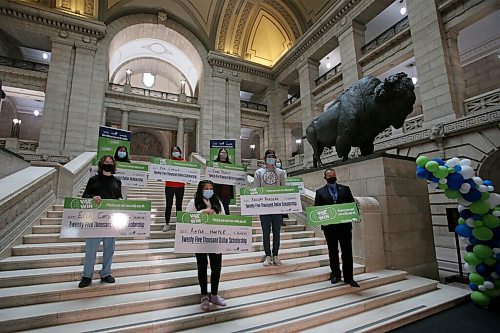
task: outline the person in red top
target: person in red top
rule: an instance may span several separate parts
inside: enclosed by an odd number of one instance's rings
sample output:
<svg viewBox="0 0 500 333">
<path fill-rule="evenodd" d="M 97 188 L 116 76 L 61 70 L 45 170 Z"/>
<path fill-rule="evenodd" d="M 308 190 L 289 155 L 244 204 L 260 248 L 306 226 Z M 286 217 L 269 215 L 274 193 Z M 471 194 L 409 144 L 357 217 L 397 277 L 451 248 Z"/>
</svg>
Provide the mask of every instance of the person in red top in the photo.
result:
<svg viewBox="0 0 500 333">
<path fill-rule="evenodd" d="M 185 183 L 166 181 L 165 184 L 166 210 L 165 208 L 165 220 L 166 224 L 163 229 L 164 233 L 170 230 L 170 221 L 173 203 L 174 194 L 176 199 L 176 212 L 182 212 L 182 205 L 185 188 Z M 174 146 L 171 150 L 171 160 L 186 161 L 182 157 L 182 151 L 180 147 Z"/>
</svg>

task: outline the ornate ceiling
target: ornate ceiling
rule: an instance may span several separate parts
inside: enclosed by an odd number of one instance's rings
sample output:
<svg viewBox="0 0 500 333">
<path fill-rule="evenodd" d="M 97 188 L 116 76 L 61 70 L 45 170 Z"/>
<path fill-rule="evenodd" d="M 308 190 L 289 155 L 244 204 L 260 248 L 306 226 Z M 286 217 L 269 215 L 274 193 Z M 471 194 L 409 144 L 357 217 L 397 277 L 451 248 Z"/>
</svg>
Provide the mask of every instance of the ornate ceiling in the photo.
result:
<svg viewBox="0 0 500 333">
<path fill-rule="evenodd" d="M 209 50 L 216 50 L 257 63 L 268 66 L 273 66 L 308 28 L 331 6 L 338 0 L 195 0 L 108 0 L 104 19 L 106 23 L 124 15 L 141 12 L 156 12 L 162 9 L 168 13 L 168 17 L 179 22 L 196 34 Z"/>
</svg>

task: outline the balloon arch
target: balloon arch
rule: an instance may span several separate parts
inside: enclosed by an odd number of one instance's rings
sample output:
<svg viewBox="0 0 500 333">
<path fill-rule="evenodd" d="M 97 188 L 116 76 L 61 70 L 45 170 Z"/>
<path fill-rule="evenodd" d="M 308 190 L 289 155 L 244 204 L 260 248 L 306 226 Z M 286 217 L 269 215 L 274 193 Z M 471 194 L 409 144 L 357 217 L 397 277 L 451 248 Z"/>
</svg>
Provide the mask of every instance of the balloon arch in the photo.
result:
<svg viewBox="0 0 500 333">
<path fill-rule="evenodd" d="M 417 165 L 416 174 L 419 178 L 428 180 L 429 189 L 433 190 L 438 188 L 444 191 L 446 197 L 457 200 L 460 217 L 455 231 L 466 246 L 465 262 L 464 269 L 469 272 L 469 286 L 472 291 L 471 298 L 475 303 L 481 306 L 488 306 L 492 298 L 500 296 L 500 195 L 494 192 L 493 182 L 476 177 L 469 159 L 452 158 L 446 161 L 436 158 L 430 160 L 425 156 L 419 156 L 416 161 Z"/>
</svg>

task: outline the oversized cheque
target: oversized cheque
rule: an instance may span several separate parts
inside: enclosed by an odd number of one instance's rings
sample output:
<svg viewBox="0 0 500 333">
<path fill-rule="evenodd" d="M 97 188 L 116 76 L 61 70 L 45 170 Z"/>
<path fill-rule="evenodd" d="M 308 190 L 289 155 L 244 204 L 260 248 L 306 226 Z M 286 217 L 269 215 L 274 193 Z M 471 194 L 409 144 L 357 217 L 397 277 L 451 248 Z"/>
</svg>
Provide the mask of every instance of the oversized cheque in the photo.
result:
<svg viewBox="0 0 500 333">
<path fill-rule="evenodd" d="M 246 188 L 240 189 L 241 211 L 241 215 L 253 215 L 276 214 L 282 214 L 302 212 L 302 206 L 298 186 L 294 185 L 295 186 L 283 186 L 263 187 L 244 189 Z"/>
<path fill-rule="evenodd" d="M 170 159 L 152 158 L 150 166 L 150 173 L 149 177 L 152 179 L 164 181 L 170 181 L 186 183 L 197 184 L 200 180 L 200 171 L 201 167 L 200 164 L 192 162 L 171 160 Z"/>
</svg>

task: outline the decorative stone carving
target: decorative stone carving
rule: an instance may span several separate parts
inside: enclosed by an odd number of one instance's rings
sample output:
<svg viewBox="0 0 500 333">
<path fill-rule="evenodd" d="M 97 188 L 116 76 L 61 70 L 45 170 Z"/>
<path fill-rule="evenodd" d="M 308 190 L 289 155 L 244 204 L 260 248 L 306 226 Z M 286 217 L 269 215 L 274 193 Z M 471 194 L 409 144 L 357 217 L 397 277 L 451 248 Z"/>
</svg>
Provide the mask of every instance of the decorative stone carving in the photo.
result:
<svg viewBox="0 0 500 333">
<path fill-rule="evenodd" d="M 158 14 L 158 24 L 166 26 L 167 22 L 167 12 L 163 11 L 159 11 Z"/>
<path fill-rule="evenodd" d="M 71 10 L 71 0 L 62 0 L 61 3 L 61 8 L 62 8 L 66 9 Z"/>
<path fill-rule="evenodd" d="M 163 156 L 162 145 L 158 138 L 153 135 L 149 133 L 143 132 L 134 133 L 133 139 L 131 143 L 131 150 L 135 155 L 148 156 Z"/>
<path fill-rule="evenodd" d="M 243 31 L 243 29 L 246 23 L 248 16 L 250 13 L 251 9 L 254 5 L 252 3 L 248 2 L 245 6 L 240 17 L 236 31 L 234 41 L 233 47 L 233 51 L 234 55 L 239 53 L 239 48 Z"/>
<path fill-rule="evenodd" d="M 434 124 L 431 128 L 430 137 L 431 140 L 442 140 L 444 137 L 445 136 L 444 131 L 444 124 L 442 123 L 436 123 L 438 124 Z"/>
<path fill-rule="evenodd" d="M 59 37 L 64 38 L 68 38 L 69 36 L 68 32 L 64 30 L 60 30 L 59 33 Z"/>
<path fill-rule="evenodd" d="M 87 15 L 94 15 L 94 0 L 85 0 L 85 4 L 84 13 Z"/>
</svg>

